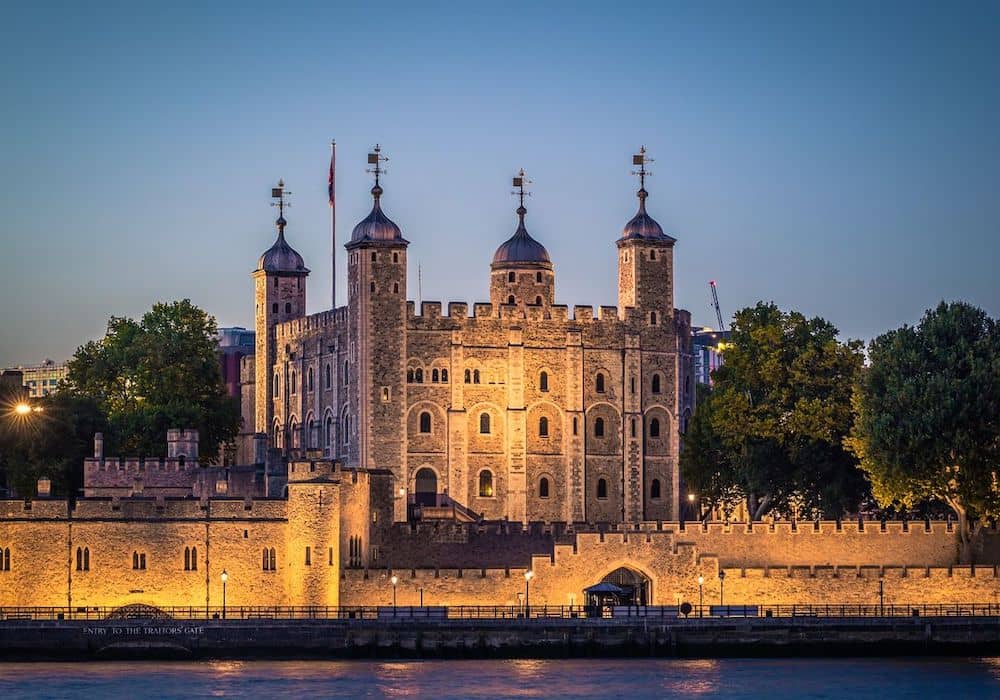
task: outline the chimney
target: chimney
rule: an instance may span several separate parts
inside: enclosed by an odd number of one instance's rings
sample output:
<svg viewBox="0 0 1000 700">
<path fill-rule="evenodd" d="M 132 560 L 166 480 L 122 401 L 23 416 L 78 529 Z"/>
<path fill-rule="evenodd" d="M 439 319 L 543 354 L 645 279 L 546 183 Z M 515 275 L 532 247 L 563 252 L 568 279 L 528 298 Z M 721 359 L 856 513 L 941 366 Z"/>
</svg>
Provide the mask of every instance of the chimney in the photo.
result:
<svg viewBox="0 0 1000 700">
<path fill-rule="evenodd" d="M 97 432 L 94 437 L 94 459 L 100 461 L 104 460 L 104 448 L 103 433 Z"/>
</svg>

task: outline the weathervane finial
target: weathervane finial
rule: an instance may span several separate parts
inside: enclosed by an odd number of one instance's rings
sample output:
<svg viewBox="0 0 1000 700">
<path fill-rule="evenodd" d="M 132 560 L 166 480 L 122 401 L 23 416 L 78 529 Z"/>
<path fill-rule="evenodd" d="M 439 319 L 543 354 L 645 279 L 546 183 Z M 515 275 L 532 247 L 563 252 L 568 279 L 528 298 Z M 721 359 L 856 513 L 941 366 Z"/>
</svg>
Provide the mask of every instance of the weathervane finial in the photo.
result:
<svg viewBox="0 0 1000 700">
<path fill-rule="evenodd" d="M 279 231 L 279 235 L 283 235 L 284 228 L 287 222 L 284 218 L 283 213 L 285 207 L 290 207 L 292 204 L 285 199 L 293 193 L 285 189 L 284 179 L 279 179 L 276 187 L 272 187 L 271 198 L 278 200 L 270 204 L 279 208 L 279 216 L 276 221 Z"/>
<path fill-rule="evenodd" d="M 375 175 L 375 184 L 372 191 L 377 198 L 382 192 L 380 184 L 380 176 L 388 171 L 380 165 L 390 159 L 386 156 L 381 155 L 381 149 L 379 144 L 376 144 L 372 152 L 368 153 L 367 164 L 375 166 L 367 169 L 367 172 Z"/>
<path fill-rule="evenodd" d="M 517 175 L 512 178 L 512 185 L 515 189 L 511 194 L 519 198 L 519 206 L 517 210 L 522 226 L 526 210 L 524 203 L 524 198 L 532 194 L 526 190 L 526 186 L 533 182 L 526 177 L 525 170 L 521 168 Z"/>
</svg>

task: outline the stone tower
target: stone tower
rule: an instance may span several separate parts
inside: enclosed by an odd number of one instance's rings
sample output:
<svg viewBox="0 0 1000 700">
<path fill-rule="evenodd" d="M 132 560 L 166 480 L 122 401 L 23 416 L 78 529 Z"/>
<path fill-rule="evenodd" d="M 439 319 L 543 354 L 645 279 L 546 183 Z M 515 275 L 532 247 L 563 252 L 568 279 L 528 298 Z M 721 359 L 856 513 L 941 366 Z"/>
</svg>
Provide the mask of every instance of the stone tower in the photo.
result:
<svg viewBox="0 0 1000 700">
<path fill-rule="evenodd" d="M 283 378 L 286 373 L 278 369 L 279 354 L 275 342 L 275 326 L 279 323 L 304 317 L 306 301 L 306 278 L 309 273 L 301 256 L 286 242 L 284 233 L 287 223 L 283 215 L 287 194 L 280 180 L 278 186 L 272 189 L 272 195 L 276 200 L 275 205 L 279 207 L 279 216 L 276 222 L 278 233 L 275 243 L 260 256 L 257 268 L 253 273 L 255 288 L 255 432 L 268 434 L 271 447 L 284 447 L 286 426 L 274 426 L 274 400 L 280 400 L 288 389 Z"/>
<path fill-rule="evenodd" d="M 407 241 L 403 238 L 399 227 L 382 212 L 380 201 L 383 191 L 380 182 L 383 158 L 377 145 L 369 158 L 375 178 L 372 212 L 354 228 L 351 239 L 345 246 L 348 252 L 349 323 L 351 379 L 349 383 L 348 422 L 348 463 L 364 468 L 386 468 L 392 470 L 399 486 L 406 485 L 403 469 L 405 449 L 405 384 Z M 401 506 L 405 517 L 405 498 Z"/>
<path fill-rule="evenodd" d="M 547 308 L 554 304 L 555 283 L 553 266 L 547 251 L 543 245 L 530 236 L 525 227 L 525 216 L 524 197 L 528 195 L 524 186 L 529 183 L 522 169 L 512 181 L 521 202 L 517 210 L 518 226 L 513 236 L 498 247 L 492 260 L 490 283 L 490 300 L 495 313 L 499 315 L 500 309 L 504 304 L 522 308 L 528 304 Z"/>
<path fill-rule="evenodd" d="M 644 186 L 647 160 L 644 147 L 633 159 L 640 181 L 638 213 L 626 224 L 618 241 L 618 304 L 622 318 L 628 319 L 623 356 L 625 389 L 623 397 L 625 481 L 624 488 L 624 521 L 635 522 L 652 518 L 677 517 L 678 475 L 675 465 L 679 443 L 676 438 L 678 373 L 673 302 L 673 247 L 676 240 L 664 233 L 661 227 L 646 211 L 647 192 Z"/>
<path fill-rule="evenodd" d="M 287 510 L 288 524 L 285 535 L 285 555 L 289 561 L 281 563 L 278 570 L 284 573 L 285 585 L 291 600 L 300 601 L 299 605 L 335 606 L 339 605 L 340 562 L 341 484 L 331 461 L 291 461 L 288 466 L 288 491 Z"/>
</svg>

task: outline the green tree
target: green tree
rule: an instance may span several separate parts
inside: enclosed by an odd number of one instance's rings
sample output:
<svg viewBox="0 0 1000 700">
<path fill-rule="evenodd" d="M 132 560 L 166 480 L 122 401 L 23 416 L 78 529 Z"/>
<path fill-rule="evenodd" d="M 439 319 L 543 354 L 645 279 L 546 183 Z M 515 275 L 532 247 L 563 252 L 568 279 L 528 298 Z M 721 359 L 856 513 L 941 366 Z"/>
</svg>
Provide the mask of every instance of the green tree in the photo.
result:
<svg viewBox="0 0 1000 700">
<path fill-rule="evenodd" d="M 111 431 L 106 444 L 123 455 L 164 456 L 166 447 L 166 431 L 171 428 L 195 428 L 199 430 L 202 461 L 215 461 L 221 446 L 233 440 L 239 428 L 240 419 L 238 403 L 226 394 L 217 353 L 216 324 L 213 318 L 187 300 L 157 304 L 139 320 L 111 317 L 105 337 L 81 346 L 70 361 L 66 391 L 76 396 L 92 398 L 108 418 Z"/>
<path fill-rule="evenodd" d="M 860 381 L 854 399 L 856 418 L 849 444 L 872 482 L 873 492 L 880 505 L 913 506 L 926 499 L 941 499 L 955 512 L 959 526 L 963 561 L 973 561 L 984 521 L 1000 517 L 1000 495 L 997 472 L 1000 462 L 1000 327 L 984 311 L 967 303 L 941 303 L 936 309 L 928 310 L 916 327 L 905 326 L 874 339 L 869 346 L 869 364 Z"/>
<path fill-rule="evenodd" d="M 707 518 L 713 510 L 717 509 L 729 514 L 743 497 L 739 487 L 739 481 L 732 455 L 724 446 L 719 435 L 713 428 L 714 410 L 711 393 L 706 386 L 698 385 L 696 389 L 696 411 L 688 422 L 684 440 L 684 447 L 680 455 L 680 466 L 688 492 L 696 494 L 701 509 L 699 519 Z"/>
<path fill-rule="evenodd" d="M 757 520 L 770 511 L 789 513 L 792 509 L 834 517 L 855 509 L 869 489 L 853 455 L 844 450 L 843 441 L 852 424 L 851 393 L 863 363 L 859 341 L 838 342 L 837 329 L 823 318 L 808 319 L 799 312 L 784 312 L 772 303 L 761 303 L 736 313 L 731 338 L 724 351 L 725 362 L 713 375 L 714 389 L 705 405 L 709 416 L 703 424 L 693 420 L 693 427 L 705 433 L 693 441 L 686 438 L 682 466 L 688 484 L 719 482 L 712 488 L 719 493 L 739 493 L 745 499 L 751 519 Z"/>
</svg>

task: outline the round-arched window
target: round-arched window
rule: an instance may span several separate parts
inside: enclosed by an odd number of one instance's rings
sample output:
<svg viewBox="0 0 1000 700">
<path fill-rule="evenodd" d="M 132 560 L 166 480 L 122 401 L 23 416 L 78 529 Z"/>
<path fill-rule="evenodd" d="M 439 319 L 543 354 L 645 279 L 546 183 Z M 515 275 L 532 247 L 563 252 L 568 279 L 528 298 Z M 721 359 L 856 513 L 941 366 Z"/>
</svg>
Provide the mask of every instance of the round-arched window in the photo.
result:
<svg viewBox="0 0 1000 700">
<path fill-rule="evenodd" d="M 492 472 L 488 470 L 483 470 L 479 476 L 479 496 L 486 498 L 493 497 L 494 493 Z"/>
</svg>

